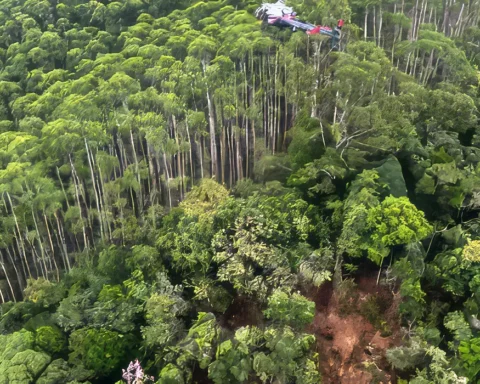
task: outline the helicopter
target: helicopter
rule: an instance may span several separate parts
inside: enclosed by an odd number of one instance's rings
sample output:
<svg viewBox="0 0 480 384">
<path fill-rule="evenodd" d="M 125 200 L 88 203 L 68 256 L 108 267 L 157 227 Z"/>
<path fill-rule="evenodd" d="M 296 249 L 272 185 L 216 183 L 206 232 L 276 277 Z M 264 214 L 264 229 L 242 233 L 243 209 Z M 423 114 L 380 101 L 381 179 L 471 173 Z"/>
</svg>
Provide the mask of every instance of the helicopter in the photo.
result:
<svg viewBox="0 0 480 384">
<path fill-rule="evenodd" d="M 255 12 L 256 18 L 265 22 L 270 25 L 282 28 L 290 28 L 294 31 L 299 30 L 305 31 L 307 35 L 313 35 L 317 34 L 324 35 L 331 37 L 331 43 L 332 49 L 337 48 L 341 35 L 341 30 L 344 24 L 344 21 L 340 19 L 336 27 L 332 29 L 332 28 L 325 26 L 317 26 L 298 19 L 297 14 L 292 7 L 286 6 L 285 0 L 279 0 L 275 3 L 263 3 Z"/>
</svg>

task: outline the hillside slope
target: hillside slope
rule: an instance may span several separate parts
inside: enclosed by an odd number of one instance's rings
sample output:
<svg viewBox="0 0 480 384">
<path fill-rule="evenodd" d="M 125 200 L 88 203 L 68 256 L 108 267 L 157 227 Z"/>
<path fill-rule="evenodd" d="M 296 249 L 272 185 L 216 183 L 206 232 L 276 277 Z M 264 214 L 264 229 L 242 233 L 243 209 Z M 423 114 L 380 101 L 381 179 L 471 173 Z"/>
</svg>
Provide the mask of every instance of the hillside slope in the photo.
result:
<svg viewBox="0 0 480 384">
<path fill-rule="evenodd" d="M 479 91 L 480 1 L 431 2 L 424 0 L 393 2 L 287 0 L 302 20 L 330 27 L 345 19 L 339 49 L 331 49 L 330 38 L 266 25 L 253 16 L 260 0 L 172 1 L 0 0 L 0 383 L 116 383 L 134 359 L 159 383 L 283 383 L 316 384 L 321 382 L 475 383 L 479 378 L 480 168 Z"/>
</svg>

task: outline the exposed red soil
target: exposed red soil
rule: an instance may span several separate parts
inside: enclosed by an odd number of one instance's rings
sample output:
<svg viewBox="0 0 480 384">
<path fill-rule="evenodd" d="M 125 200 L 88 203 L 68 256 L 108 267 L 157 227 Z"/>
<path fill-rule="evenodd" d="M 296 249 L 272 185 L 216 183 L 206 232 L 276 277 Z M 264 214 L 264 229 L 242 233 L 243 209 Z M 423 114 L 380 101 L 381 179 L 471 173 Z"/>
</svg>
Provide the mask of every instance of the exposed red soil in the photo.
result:
<svg viewBox="0 0 480 384">
<path fill-rule="evenodd" d="M 315 333 L 317 340 L 317 347 L 324 384 L 368 384 L 372 383 L 397 384 L 394 375 L 385 358 L 385 351 L 395 345 L 399 345 L 401 341 L 399 330 L 397 311 L 399 298 L 387 288 L 376 284 L 376 275 L 356 278 L 357 285 L 351 293 L 342 297 L 339 293 L 334 291 L 331 283 L 326 283 L 319 289 L 308 292 L 307 295 L 316 302 L 316 315 L 313 322 L 309 327 L 309 331 Z M 381 331 L 376 329 L 365 317 L 360 314 L 362 305 L 371 296 L 375 297 L 380 304 L 382 314 L 389 330 L 387 337 L 382 337 Z"/>
<path fill-rule="evenodd" d="M 386 350 L 394 346 L 400 345 L 402 341 L 399 322 L 398 307 L 400 300 L 399 294 L 393 292 L 387 287 L 376 283 L 377 277 L 375 273 L 356 277 L 350 291 L 334 290 L 332 282 L 325 283 L 318 289 L 301 289 L 303 294 L 316 303 L 316 313 L 313 321 L 306 330 L 316 335 L 316 350 L 319 355 L 319 364 L 324 384 L 397 384 L 396 376 L 385 358 Z M 260 306 L 247 297 L 236 297 L 225 314 L 218 318 L 221 326 L 232 331 L 247 325 L 264 326 L 264 321 L 262 311 Z M 383 325 L 377 321 L 373 325 L 365 316 L 365 303 L 375 297 Z M 199 384 L 211 382 L 196 371 L 195 378 Z M 248 382 L 255 383 L 257 378 L 252 376 Z"/>
</svg>

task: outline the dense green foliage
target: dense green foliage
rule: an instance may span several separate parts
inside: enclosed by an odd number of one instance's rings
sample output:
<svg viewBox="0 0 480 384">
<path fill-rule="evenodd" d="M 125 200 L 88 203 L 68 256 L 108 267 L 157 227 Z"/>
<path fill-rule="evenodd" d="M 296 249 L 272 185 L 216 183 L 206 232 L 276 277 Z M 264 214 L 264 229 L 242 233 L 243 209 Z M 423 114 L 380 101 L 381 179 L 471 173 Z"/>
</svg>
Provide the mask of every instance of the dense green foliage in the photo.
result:
<svg viewBox="0 0 480 384">
<path fill-rule="evenodd" d="M 252 15 L 260 0 L 172 1 L 0 0 L 0 383 L 106 383 L 121 380 L 122 370 L 136 357 L 157 383 L 227 383 L 266 382 L 315 384 L 321 381 L 315 336 L 308 331 L 317 308 L 306 292 L 332 280 L 335 290 L 360 267 L 378 271 L 378 282 L 399 292 L 401 324 L 405 329 L 404 344 L 388 350 L 387 358 L 399 377 L 412 383 L 460 383 L 480 380 L 480 130 L 479 125 L 480 1 L 457 1 L 288 1 L 306 21 L 333 25 L 339 17 L 346 20 L 339 51 L 331 51 L 325 36 L 310 36 L 263 25 Z M 378 305 L 373 301 L 364 305 L 365 316 L 380 328 Z"/>
</svg>

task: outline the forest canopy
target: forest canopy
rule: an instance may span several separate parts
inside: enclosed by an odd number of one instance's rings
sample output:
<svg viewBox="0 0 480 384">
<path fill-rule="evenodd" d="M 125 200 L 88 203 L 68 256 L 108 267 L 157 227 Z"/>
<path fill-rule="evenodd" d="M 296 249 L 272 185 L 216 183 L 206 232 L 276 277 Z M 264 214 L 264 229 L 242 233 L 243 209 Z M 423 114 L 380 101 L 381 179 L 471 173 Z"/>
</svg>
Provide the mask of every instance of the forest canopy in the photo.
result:
<svg viewBox="0 0 480 384">
<path fill-rule="evenodd" d="M 301 20 L 332 27 L 345 20 L 338 48 L 333 50 L 328 37 L 266 25 L 253 16 L 261 0 L 102 0 L 0 0 L 0 383 L 120 383 L 145 374 L 137 383 L 299 383 L 385 382 L 457 384 L 480 381 L 480 129 L 479 125 L 480 1 L 314 1 L 286 0 Z M 349 334 L 357 341 L 347 348 L 340 341 Z"/>
</svg>

